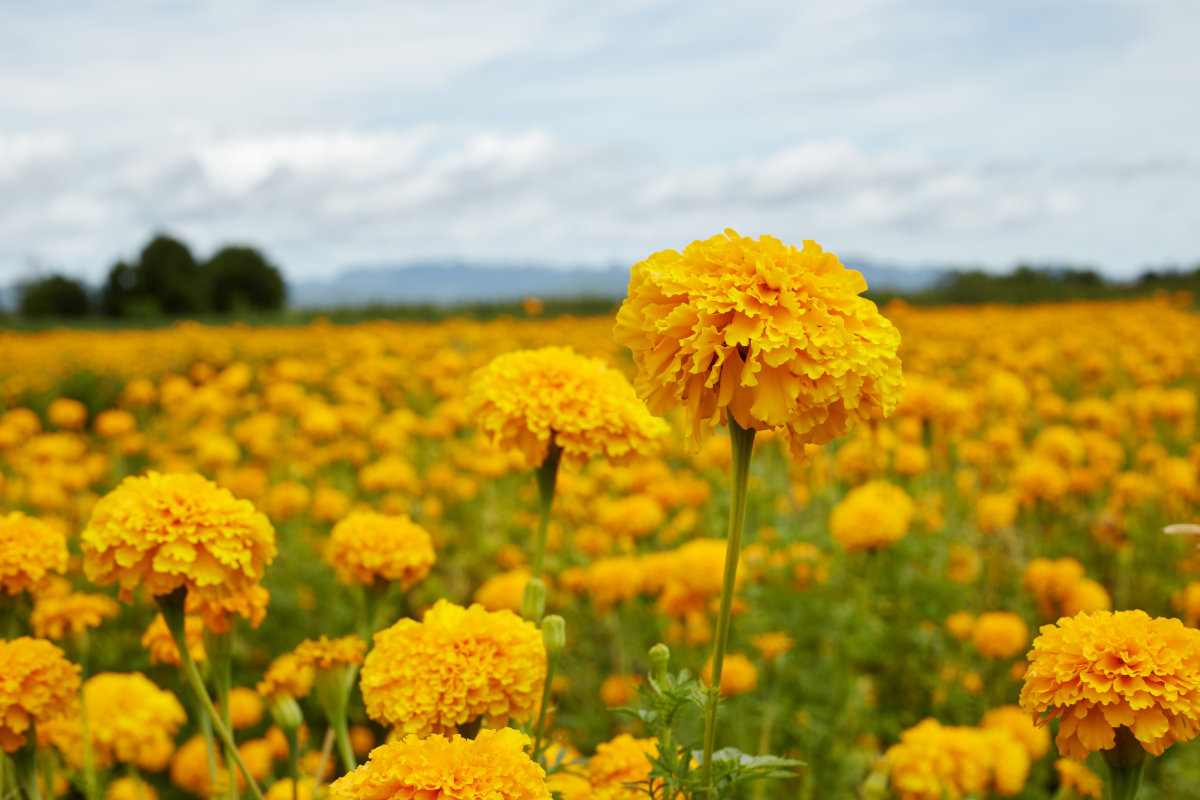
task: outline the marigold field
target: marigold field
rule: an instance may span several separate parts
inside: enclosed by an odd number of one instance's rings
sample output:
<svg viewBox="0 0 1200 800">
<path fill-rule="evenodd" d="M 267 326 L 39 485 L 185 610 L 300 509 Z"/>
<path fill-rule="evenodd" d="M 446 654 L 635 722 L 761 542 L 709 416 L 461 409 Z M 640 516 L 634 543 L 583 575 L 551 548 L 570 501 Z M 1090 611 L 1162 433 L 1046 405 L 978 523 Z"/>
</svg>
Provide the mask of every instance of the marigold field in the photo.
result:
<svg viewBox="0 0 1200 800">
<path fill-rule="evenodd" d="M 641 369 L 687 368 L 687 357 L 642 338 L 632 312 L 606 316 L 269 327 L 179 325 L 156 331 L 0 333 L 0 624 L 0 734 L 6 791 L 129 799 L 256 796 L 219 733 L 229 727 L 246 770 L 269 799 L 329 796 L 364 798 L 535 798 L 614 800 L 691 795 L 665 776 L 701 771 L 706 691 L 719 615 L 731 501 L 746 511 L 716 722 L 717 776 L 722 748 L 738 748 L 755 781 L 727 777 L 723 796 L 746 798 L 1099 798 L 1110 777 L 1104 753 L 1146 751 L 1141 799 L 1195 797 L 1200 780 L 1200 676 L 1200 527 L 1200 442 L 1200 320 L 1187 296 L 1144 301 L 927 309 L 891 302 L 860 336 L 872 345 L 837 368 L 812 360 L 812 345 L 749 330 L 736 359 L 762 358 L 758 395 L 741 405 L 699 374 L 675 397 L 647 392 Z M 746 496 L 733 493 L 725 409 L 751 432 Z M 821 399 L 798 415 L 768 391 L 778 369 L 780 392 L 820 367 L 811 383 Z M 224 724 L 213 723 L 190 683 L 190 662 Z M 872 358 L 892 341 L 888 320 L 899 333 L 899 366 Z M 890 417 L 847 401 L 876 392 Z M 540 361 L 501 358 L 544 347 Z M 661 733 L 669 706 L 674 739 Z"/>
</svg>

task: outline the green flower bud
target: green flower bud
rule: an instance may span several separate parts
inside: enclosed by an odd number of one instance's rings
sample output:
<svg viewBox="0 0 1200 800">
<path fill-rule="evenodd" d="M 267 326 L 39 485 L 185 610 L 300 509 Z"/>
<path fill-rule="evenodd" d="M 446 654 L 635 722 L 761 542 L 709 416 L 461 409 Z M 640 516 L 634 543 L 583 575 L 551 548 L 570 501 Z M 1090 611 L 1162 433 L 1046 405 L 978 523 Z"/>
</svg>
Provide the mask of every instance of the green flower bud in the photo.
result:
<svg viewBox="0 0 1200 800">
<path fill-rule="evenodd" d="M 542 622 L 542 628 L 543 638 L 548 655 L 553 658 L 559 654 L 564 649 L 566 641 L 565 622 L 561 616 L 555 615 L 549 615 Z"/>
<path fill-rule="evenodd" d="M 525 587 L 521 607 L 522 616 L 526 619 L 537 623 L 542 619 L 545 610 L 547 590 L 544 581 L 536 577 L 530 579 Z"/>
</svg>

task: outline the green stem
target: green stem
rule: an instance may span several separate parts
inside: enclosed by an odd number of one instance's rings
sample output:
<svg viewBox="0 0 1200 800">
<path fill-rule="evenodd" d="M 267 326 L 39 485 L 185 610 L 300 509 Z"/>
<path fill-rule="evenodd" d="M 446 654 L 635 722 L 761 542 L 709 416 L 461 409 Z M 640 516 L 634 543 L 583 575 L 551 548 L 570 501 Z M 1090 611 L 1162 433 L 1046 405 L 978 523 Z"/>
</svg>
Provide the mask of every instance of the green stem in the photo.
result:
<svg viewBox="0 0 1200 800">
<path fill-rule="evenodd" d="M 25 745 L 13 754 L 13 759 L 18 783 L 26 796 L 27 800 L 41 800 L 37 777 L 36 755 L 37 741 L 35 726 L 32 722 L 25 735 L 27 740 Z"/>
<path fill-rule="evenodd" d="M 1141 781 L 1147 753 L 1127 726 L 1120 726 L 1116 731 L 1116 742 L 1112 749 L 1101 751 L 1102 755 L 1109 768 L 1110 779 L 1108 783 L 1111 800 L 1135 800 Z"/>
<path fill-rule="evenodd" d="M 213 684 L 223 723 L 227 730 L 232 730 L 230 694 L 231 690 L 231 668 L 228 658 L 214 658 L 210 653 L 210 678 Z M 228 792 L 230 800 L 237 800 L 238 796 L 236 780 L 230 779 Z M 232 753 L 227 753 L 226 763 L 233 763 Z"/>
<path fill-rule="evenodd" d="M 217 757 L 211 721 L 201 708 L 197 709 L 198 726 L 205 742 L 210 788 L 216 787 L 218 779 L 218 772 Z"/>
<path fill-rule="evenodd" d="M 532 564 L 533 577 L 542 578 L 544 573 L 544 562 L 551 511 L 558 470 L 562 452 L 561 448 L 552 440 L 543 463 L 536 469 L 536 478 L 539 492 L 540 512 Z"/>
<path fill-rule="evenodd" d="M 561 652 L 549 654 L 547 666 L 547 671 L 537 723 L 535 728 L 534 745 L 532 756 L 533 760 L 538 763 L 542 753 L 542 740 L 544 733 L 548 707 L 551 701 L 552 685 L 561 656 Z"/>
<path fill-rule="evenodd" d="M 88 800 L 97 800 L 98 783 L 96 777 L 93 749 L 90 737 L 86 702 L 84 688 L 88 679 L 88 671 L 90 648 L 90 638 L 88 632 L 85 630 L 74 638 L 80 663 L 81 671 L 80 700 L 80 722 L 84 764 L 84 794 Z"/>
<path fill-rule="evenodd" d="M 128 767 L 128 777 L 133 781 L 137 800 L 146 800 L 143 782 L 140 773 L 135 764 L 129 762 Z"/>
<path fill-rule="evenodd" d="M 229 756 L 236 764 L 256 800 L 264 800 L 262 792 L 237 748 L 233 736 L 215 708 L 189 650 L 186 635 L 183 601 L 186 596 L 185 590 L 178 590 L 172 594 L 157 596 L 157 601 L 178 648 L 183 672 L 204 711 L 210 719 L 214 730 Z M 235 781 L 231 773 L 230 780 Z"/>
<path fill-rule="evenodd" d="M 292 800 L 298 800 L 298 789 L 300 777 L 298 768 L 299 750 L 299 728 L 289 728 L 284 730 L 285 736 L 287 740 L 289 749 L 288 762 L 288 771 L 292 781 Z"/>
<path fill-rule="evenodd" d="M 717 715 L 724 658 L 728 637 L 733 596 L 735 588 L 745 514 L 748 477 L 755 433 L 755 428 L 741 428 L 731 413 L 727 415 L 732 450 L 731 499 L 724 572 L 712 663 L 712 676 L 706 711 L 703 753 L 701 768 L 701 790 L 705 798 L 712 798 L 711 774 L 712 754 L 715 748 Z"/>
</svg>

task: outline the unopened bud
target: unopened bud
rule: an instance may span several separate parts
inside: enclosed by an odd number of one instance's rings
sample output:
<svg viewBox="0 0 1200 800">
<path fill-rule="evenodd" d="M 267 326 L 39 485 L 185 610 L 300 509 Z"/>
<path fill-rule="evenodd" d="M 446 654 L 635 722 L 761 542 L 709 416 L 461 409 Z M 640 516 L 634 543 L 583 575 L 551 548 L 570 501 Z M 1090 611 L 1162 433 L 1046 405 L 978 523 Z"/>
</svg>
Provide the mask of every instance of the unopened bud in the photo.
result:
<svg viewBox="0 0 1200 800">
<path fill-rule="evenodd" d="M 542 631 L 544 643 L 549 657 L 555 657 L 564 649 L 566 641 L 565 622 L 560 615 L 551 615 L 544 618 L 542 622 Z"/>
<path fill-rule="evenodd" d="M 522 600 L 521 608 L 522 616 L 526 619 L 536 623 L 541 620 L 545 612 L 546 596 L 547 592 L 545 584 L 540 578 L 531 578 L 526 584 Z"/>
<path fill-rule="evenodd" d="M 296 699 L 292 695 L 285 694 L 272 697 L 269 702 L 269 710 L 276 724 L 283 730 L 298 730 L 304 721 L 303 713 Z"/>
<path fill-rule="evenodd" d="M 666 678 L 670 653 L 669 649 L 664 643 L 658 643 L 649 650 L 650 672 L 651 679 L 656 682 L 661 682 Z"/>
</svg>

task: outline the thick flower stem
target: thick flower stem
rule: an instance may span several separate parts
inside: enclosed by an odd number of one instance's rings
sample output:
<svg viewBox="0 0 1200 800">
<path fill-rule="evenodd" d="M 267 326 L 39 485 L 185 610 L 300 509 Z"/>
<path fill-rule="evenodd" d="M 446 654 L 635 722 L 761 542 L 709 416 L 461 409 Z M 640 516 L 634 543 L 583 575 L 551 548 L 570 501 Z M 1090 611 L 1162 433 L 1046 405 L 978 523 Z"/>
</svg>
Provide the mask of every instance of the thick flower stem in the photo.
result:
<svg viewBox="0 0 1200 800">
<path fill-rule="evenodd" d="M 536 478 L 539 492 L 540 510 L 536 541 L 532 562 L 532 577 L 541 578 L 544 573 L 544 561 L 551 510 L 559 465 L 562 453 L 561 448 L 552 441 L 544 461 L 536 470 Z"/>
<path fill-rule="evenodd" d="M 1103 757 L 1109 768 L 1109 790 L 1111 800 L 1135 800 L 1141 781 L 1145 762 L 1146 752 L 1128 727 L 1122 726 L 1116 729 L 1116 744 L 1112 749 L 1102 751 Z"/>
<path fill-rule="evenodd" d="M 12 755 L 18 783 L 28 800 L 40 800 L 36 762 L 37 739 L 35 727 L 32 723 L 30 727 L 26 732 L 27 743 Z"/>
<path fill-rule="evenodd" d="M 229 756 L 236 764 L 256 800 L 263 800 L 263 795 L 240 753 L 229 729 L 223 722 L 210 697 L 188 647 L 186 635 L 183 602 L 186 595 L 181 589 L 171 594 L 156 597 L 161 611 L 179 651 L 182 669 L 186 678 L 203 709 L 211 721 L 214 730 Z M 234 780 L 232 773 L 229 780 Z"/>
<path fill-rule="evenodd" d="M 81 670 L 80 701 L 80 723 L 84 764 L 83 787 L 85 797 L 89 800 L 97 800 L 99 787 L 94 765 L 94 758 L 90 735 L 86 704 L 83 692 L 83 687 L 86 683 L 88 678 L 90 647 L 90 638 L 86 629 L 74 637 Z"/>
<path fill-rule="evenodd" d="M 701 772 L 702 797 L 712 798 L 711 776 L 712 756 L 715 747 L 717 710 L 719 702 L 722 671 L 729 630 L 733 596 L 735 588 L 745 514 L 748 477 L 755 433 L 755 428 L 742 428 L 730 413 L 728 419 L 732 453 L 731 478 L 731 500 L 724 572 L 714 645 L 711 682 L 707 701 Z"/>
</svg>

